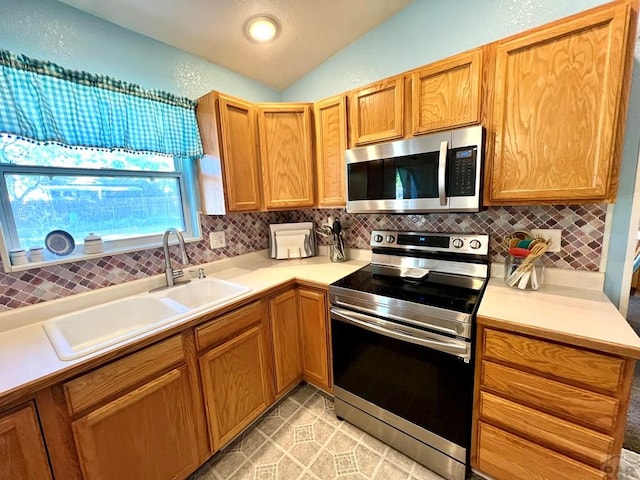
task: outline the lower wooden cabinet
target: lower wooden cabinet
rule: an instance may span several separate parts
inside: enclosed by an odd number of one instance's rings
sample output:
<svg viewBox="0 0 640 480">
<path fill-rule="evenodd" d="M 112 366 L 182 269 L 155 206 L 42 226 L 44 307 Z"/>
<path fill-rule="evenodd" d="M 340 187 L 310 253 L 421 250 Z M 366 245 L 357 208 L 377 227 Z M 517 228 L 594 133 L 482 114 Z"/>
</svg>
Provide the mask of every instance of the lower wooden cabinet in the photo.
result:
<svg viewBox="0 0 640 480">
<path fill-rule="evenodd" d="M 139 479 L 182 479 L 197 468 L 200 462 L 192 398 L 186 367 L 181 367 L 170 371 L 75 421 L 72 425 L 82 470 L 85 478 L 106 480 Z"/>
<path fill-rule="evenodd" d="M 301 381 L 303 372 L 301 350 L 296 292 L 294 288 L 269 298 L 269 306 L 273 341 L 274 361 L 276 385 L 276 396 L 280 396 Z"/>
<path fill-rule="evenodd" d="M 0 480 L 50 480 L 52 477 L 35 410 L 32 403 L 0 415 Z"/>
<path fill-rule="evenodd" d="M 303 376 L 304 380 L 317 386 L 327 391 L 331 391 L 330 369 L 331 371 L 329 351 L 330 346 L 328 330 L 328 319 L 327 296 L 325 291 L 306 288 L 298 288 L 299 300 L 299 321 L 301 333 Z"/>
<path fill-rule="evenodd" d="M 477 468 L 494 479 L 523 480 L 539 479 L 558 480 L 604 480 L 608 478 L 605 473 L 550 450 L 482 422 L 478 425 L 479 447 Z"/>
<path fill-rule="evenodd" d="M 73 480 L 119 480 L 123 479 L 184 480 L 212 454 L 228 444 L 282 396 L 304 379 L 327 391 L 331 390 L 329 323 L 326 288 L 296 285 L 260 298 L 180 333 L 42 390 L 35 395 L 35 402 L 0 414 L 0 480 L 50 480 L 53 476 L 49 460 L 57 477 Z M 42 431 L 47 443 L 46 451 Z"/>
<path fill-rule="evenodd" d="M 211 349 L 200 356 L 199 360 L 211 442 L 215 452 L 223 447 L 271 405 L 274 400 L 270 350 L 268 346 L 268 329 L 269 325 L 264 301 L 256 301 L 196 328 L 196 340 L 200 349 Z"/>
<path fill-rule="evenodd" d="M 558 342 L 495 328 L 491 320 L 478 317 L 475 395 L 471 465 L 495 480 L 528 480 L 534 478 L 545 480 L 615 480 L 617 476 L 631 385 L 635 361 Z"/>
</svg>

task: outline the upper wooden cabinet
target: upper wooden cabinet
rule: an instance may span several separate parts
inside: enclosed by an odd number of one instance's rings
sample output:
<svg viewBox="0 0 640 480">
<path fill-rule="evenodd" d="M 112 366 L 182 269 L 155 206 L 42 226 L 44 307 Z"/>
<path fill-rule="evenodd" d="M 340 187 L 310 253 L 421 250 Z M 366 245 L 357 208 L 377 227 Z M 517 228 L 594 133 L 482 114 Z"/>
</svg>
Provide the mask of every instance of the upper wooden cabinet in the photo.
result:
<svg viewBox="0 0 640 480">
<path fill-rule="evenodd" d="M 479 123 L 480 119 L 481 84 L 483 49 L 479 48 L 431 64 L 415 71 L 411 72 L 412 98 L 411 106 L 412 110 L 412 134 L 417 135 L 444 129 Z"/>
<path fill-rule="evenodd" d="M 317 179 L 318 207 L 340 207 L 346 204 L 345 192 L 345 151 L 347 142 L 346 121 L 346 98 L 343 94 L 314 103 Z"/>
<path fill-rule="evenodd" d="M 52 478 L 46 453 L 35 410 L 31 403 L 0 416 L 0 480 L 47 480 Z"/>
<path fill-rule="evenodd" d="M 615 197 L 630 78 L 630 33 L 630 5 L 625 2 L 608 5 L 547 25 L 499 42 L 497 46 L 493 117 L 494 155 L 488 171 L 489 202 L 504 203 L 561 203 L 611 200 Z"/>
<path fill-rule="evenodd" d="M 349 114 L 350 146 L 354 147 L 403 137 L 404 133 L 404 76 L 401 75 L 349 92 Z"/>
<path fill-rule="evenodd" d="M 253 104 L 220 93 L 218 103 L 220 119 L 221 153 L 223 164 L 223 171 L 228 211 L 234 212 L 259 210 L 261 206 L 260 168 L 257 145 L 256 114 Z"/>
<path fill-rule="evenodd" d="M 198 100 L 197 117 L 205 155 L 220 157 L 224 182 L 224 188 L 227 212 L 255 211 L 261 209 L 261 174 L 258 154 L 256 116 L 254 104 L 217 92 L 211 92 Z M 206 197 L 208 188 L 216 188 L 203 185 L 201 179 L 202 195 Z"/>
<path fill-rule="evenodd" d="M 314 193 L 311 110 L 311 104 L 291 103 L 281 104 L 259 104 L 258 109 L 259 138 L 263 180 L 264 204 L 267 209 L 288 209 L 298 207 L 310 207 L 314 205 Z"/>
</svg>

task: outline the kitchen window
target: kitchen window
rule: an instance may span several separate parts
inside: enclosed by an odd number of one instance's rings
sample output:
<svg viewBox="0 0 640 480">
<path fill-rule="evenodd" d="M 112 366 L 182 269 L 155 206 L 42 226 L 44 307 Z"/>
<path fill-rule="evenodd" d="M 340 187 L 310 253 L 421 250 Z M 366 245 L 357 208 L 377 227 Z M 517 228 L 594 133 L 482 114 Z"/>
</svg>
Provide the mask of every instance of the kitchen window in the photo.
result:
<svg viewBox="0 0 640 480">
<path fill-rule="evenodd" d="M 103 237 L 105 255 L 160 246 L 163 232 L 172 227 L 182 231 L 186 240 L 200 239 L 195 161 L 202 156 L 202 147 L 195 116 L 196 102 L 166 92 L 144 89 L 140 86 L 105 76 L 67 69 L 55 64 L 0 50 L 0 223 L 1 227 L 0 256 L 6 271 L 24 270 L 35 265 L 10 265 L 9 250 L 45 246 L 45 239 L 50 232 L 60 229 L 73 237 L 75 249 L 67 242 L 62 249 L 45 253 L 45 263 L 65 263 L 84 257 L 83 238 L 92 233 Z"/>
<path fill-rule="evenodd" d="M 53 230 L 63 230 L 71 234 L 77 245 L 76 252 L 68 258 L 48 256 L 49 261 L 68 261 L 82 254 L 82 239 L 90 233 L 100 234 L 105 242 L 105 254 L 137 249 L 160 244 L 161 234 L 169 227 L 184 231 L 186 239 L 196 239 L 199 235 L 194 179 L 193 161 L 156 153 L 136 153 L 64 146 L 59 144 L 40 144 L 15 136 L 0 134 L 0 219 L 7 249 L 16 249 L 43 246 L 46 235 Z"/>
</svg>

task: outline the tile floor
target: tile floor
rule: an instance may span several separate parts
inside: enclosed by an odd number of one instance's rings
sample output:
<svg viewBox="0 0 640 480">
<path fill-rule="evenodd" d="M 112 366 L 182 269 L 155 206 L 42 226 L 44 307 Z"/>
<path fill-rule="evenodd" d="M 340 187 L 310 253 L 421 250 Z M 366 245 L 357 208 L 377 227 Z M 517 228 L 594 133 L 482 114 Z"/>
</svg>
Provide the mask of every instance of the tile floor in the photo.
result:
<svg viewBox="0 0 640 480">
<path fill-rule="evenodd" d="M 328 480 L 332 479 L 349 480 L 442 480 L 441 477 L 346 422 L 338 420 L 335 415 L 333 399 L 310 385 L 301 384 L 237 439 L 212 458 L 191 476 L 189 480 Z M 621 463 L 619 480 L 640 480 L 640 455 L 624 449 Z M 482 478 L 475 475 L 471 479 L 478 480 Z"/>
</svg>

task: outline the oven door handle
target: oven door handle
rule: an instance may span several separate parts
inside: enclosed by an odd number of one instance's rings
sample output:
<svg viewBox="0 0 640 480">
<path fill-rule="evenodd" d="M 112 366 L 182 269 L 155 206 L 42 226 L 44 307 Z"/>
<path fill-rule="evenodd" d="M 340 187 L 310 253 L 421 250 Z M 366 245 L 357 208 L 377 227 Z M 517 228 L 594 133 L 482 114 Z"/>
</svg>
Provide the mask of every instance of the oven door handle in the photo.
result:
<svg viewBox="0 0 640 480">
<path fill-rule="evenodd" d="M 448 141 L 445 140 L 440 143 L 440 148 L 438 166 L 438 185 L 439 201 L 441 206 L 446 206 L 447 202 L 446 191 L 446 177 L 447 161 L 448 145 Z"/>
<path fill-rule="evenodd" d="M 330 308 L 331 318 L 346 323 L 395 339 L 423 346 L 446 353 L 453 354 L 461 358 L 467 363 L 470 361 L 470 353 L 469 346 L 446 342 L 438 341 L 428 337 L 428 334 L 420 332 L 417 335 L 402 328 L 394 329 L 393 323 L 389 322 L 362 314 L 337 308 Z"/>
</svg>

